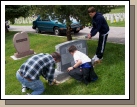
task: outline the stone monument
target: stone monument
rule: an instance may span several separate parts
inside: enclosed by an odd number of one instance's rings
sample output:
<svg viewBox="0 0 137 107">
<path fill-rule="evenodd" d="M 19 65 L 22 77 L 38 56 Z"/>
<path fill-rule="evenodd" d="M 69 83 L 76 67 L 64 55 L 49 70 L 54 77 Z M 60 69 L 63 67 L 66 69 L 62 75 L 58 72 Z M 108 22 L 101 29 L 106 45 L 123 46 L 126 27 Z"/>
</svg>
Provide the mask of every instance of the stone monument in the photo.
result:
<svg viewBox="0 0 137 107">
<path fill-rule="evenodd" d="M 13 38 L 13 40 L 14 46 L 17 52 L 15 53 L 14 54 L 15 57 L 18 58 L 24 57 L 30 55 L 34 54 L 34 50 L 30 49 L 29 39 L 27 33 L 25 32 L 18 32 L 20 33 L 16 33 Z"/>
<path fill-rule="evenodd" d="M 67 68 L 74 65 L 74 60 L 72 55 L 68 52 L 68 48 L 72 45 L 75 45 L 79 51 L 80 51 L 86 54 L 88 53 L 87 50 L 87 44 L 86 40 L 71 40 L 73 41 L 68 41 L 57 45 L 55 46 L 56 52 L 60 53 L 61 55 L 61 62 L 57 63 L 57 68 L 55 72 L 55 76 L 58 81 L 60 81 L 64 80 L 69 77 L 68 73 L 67 72 Z"/>
</svg>

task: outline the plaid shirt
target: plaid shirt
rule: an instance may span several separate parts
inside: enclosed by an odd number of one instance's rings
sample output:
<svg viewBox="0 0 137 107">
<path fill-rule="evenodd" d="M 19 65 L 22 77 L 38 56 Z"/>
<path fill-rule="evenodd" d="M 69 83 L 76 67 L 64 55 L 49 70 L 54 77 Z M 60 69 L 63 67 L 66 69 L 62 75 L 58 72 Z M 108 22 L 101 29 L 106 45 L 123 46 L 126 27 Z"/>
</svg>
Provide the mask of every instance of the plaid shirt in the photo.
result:
<svg viewBox="0 0 137 107">
<path fill-rule="evenodd" d="M 53 80 L 54 76 L 55 68 L 55 62 L 52 56 L 48 54 L 45 54 L 41 53 L 36 55 L 35 55 L 30 58 L 24 63 L 22 64 L 19 70 L 19 71 L 23 76 L 32 80 L 38 80 L 40 75 L 42 75 L 47 81 L 48 79 L 48 83 L 51 84 Z"/>
</svg>

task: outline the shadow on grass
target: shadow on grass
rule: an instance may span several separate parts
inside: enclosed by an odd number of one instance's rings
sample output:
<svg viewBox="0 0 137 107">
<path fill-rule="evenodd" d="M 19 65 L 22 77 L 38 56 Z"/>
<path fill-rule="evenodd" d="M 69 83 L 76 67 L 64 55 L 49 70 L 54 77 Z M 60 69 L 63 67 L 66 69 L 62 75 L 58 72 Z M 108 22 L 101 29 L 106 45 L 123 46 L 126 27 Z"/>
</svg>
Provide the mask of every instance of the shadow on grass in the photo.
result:
<svg viewBox="0 0 137 107">
<path fill-rule="evenodd" d="M 91 84 L 93 84 L 95 83 L 91 83 L 87 85 L 86 85 L 82 82 L 78 82 L 78 81 L 72 78 L 70 78 L 70 79 L 63 83 L 57 86 L 53 85 L 55 86 L 50 86 L 46 84 L 46 89 L 44 93 L 42 94 L 51 95 L 90 95 L 89 90 L 91 91 L 91 85 L 92 87 L 93 88 L 95 87 Z"/>
</svg>

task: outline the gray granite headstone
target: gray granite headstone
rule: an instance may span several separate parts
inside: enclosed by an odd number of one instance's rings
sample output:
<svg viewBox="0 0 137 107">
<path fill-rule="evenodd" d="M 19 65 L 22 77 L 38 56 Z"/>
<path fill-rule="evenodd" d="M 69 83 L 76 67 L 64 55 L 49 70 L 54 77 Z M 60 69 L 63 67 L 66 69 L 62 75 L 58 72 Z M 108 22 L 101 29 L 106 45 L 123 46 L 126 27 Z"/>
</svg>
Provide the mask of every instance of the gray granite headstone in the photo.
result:
<svg viewBox="0 0 137 107">
<path fill-rule="evenodd" d="M 57 45 L 55 46 L 56 52 L 60 53 L 61 55 L 61 62 L 59 63 L 57 63 L 57 68 L 55 72 L 55 73 L 57 80 L 62 80 L 66 78 L 67 76 L 68 78 L 67 68 L 74 65 L 74 60 L 72 55 L 68 52 L 68 48 L 72 45 L 76 46 L 78 50 L 86 54 L 88 53 L 87 50 L 87 44 L 86 40 L 71 40 L 73 41 L 68 41 Z"/>
</svg>

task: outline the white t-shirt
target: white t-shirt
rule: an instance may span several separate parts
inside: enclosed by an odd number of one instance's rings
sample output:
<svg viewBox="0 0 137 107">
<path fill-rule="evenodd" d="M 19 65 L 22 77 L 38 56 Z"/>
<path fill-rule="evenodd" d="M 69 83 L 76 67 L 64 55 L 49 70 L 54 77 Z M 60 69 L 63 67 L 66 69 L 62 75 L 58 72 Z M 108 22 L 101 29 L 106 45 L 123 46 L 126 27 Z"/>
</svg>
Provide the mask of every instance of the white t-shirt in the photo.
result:
<svg viewBox="0 0 137 107">
<path fill-rule="evenodd" d="M 83 65 L 85 63 L 87 62 L 91 62 L 91 59 L 85 54 L 79 51 L 76 51 L 73 56 L 75 64 L 78 60 L 81 60 Z"/>
</svg>

